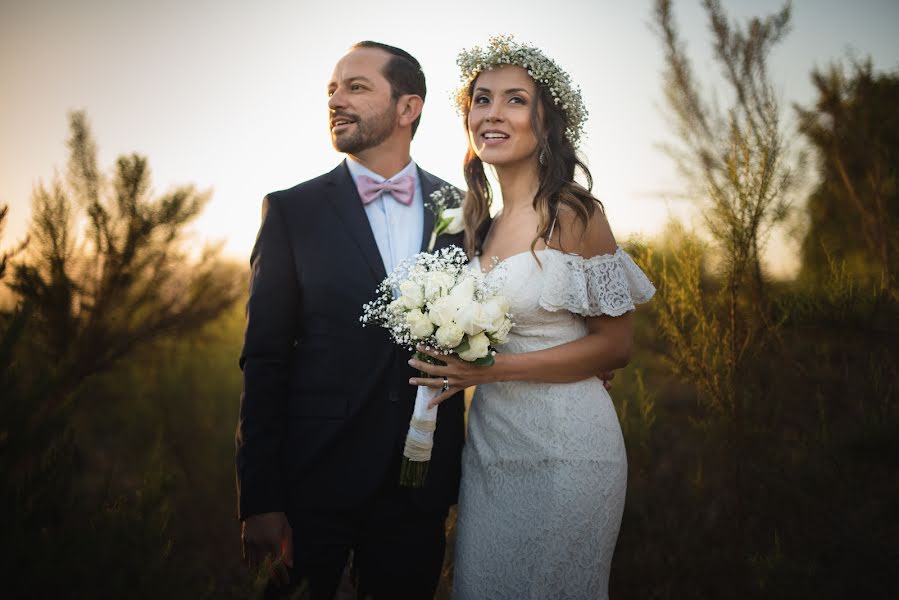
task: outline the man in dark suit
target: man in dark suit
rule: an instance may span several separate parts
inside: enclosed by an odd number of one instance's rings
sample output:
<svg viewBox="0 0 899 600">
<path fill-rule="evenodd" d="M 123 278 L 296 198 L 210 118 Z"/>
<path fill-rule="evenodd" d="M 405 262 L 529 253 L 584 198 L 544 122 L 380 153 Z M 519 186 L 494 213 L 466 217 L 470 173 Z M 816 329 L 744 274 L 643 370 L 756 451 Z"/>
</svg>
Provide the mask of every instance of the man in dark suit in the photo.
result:
<svg viewBox="0 0 899 600">
<path fill-rule="evenodd" d="M 338 62 L 328 87 L 332 143 L 348 157 L 335 170 L 291 188 L 265 196 L 262 221 L 251 259 L 252 270 L 245 337 L 240 362 L 244 375 L 236 453 L 239 506 L 245 557 L 252 567 L 269 554 L 277 561 L 270 593 L 285 592 L 299 584 L 308 585 L 313 598 L 333 598 L 351 550 L 360 596 L 379 598 L 432 598 L 439 578 L 445 547 L 444 524 L 448 509 L 457 499 L 463 438 L 463 403 L 461 395 L 440 404 L 433 453 L 424 487 L 414 489 L 399 487 L 399 466 L 415 398 L 408 352 L 394 345 L 383 328 L 360 326 L 362 304 L 372 299 L 377 285 L 400 260 L 426 248 L 434 225 L 434 214 L 424 205 L 430 194 L 446 183 L 421 169 L 410 158 L 410 144 L 419 121 L 425 95 L 425 80 L 418 61 L 402 50 L 374 42 L 360 42 Z M 462 241 L 456 236 L 441 236 L 437 247 Z"/>
</svg>

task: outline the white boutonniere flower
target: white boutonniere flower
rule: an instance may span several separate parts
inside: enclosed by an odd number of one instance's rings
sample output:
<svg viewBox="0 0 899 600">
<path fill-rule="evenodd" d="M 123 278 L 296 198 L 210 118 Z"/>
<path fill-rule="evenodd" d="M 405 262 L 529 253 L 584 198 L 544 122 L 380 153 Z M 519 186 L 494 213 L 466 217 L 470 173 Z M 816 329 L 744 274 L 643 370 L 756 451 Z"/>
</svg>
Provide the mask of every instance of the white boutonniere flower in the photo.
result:
<svg viewBox="0 0 899 600">
<path fill-rule="evenodd" d="M 441 222 L 445 224 L 444 232 L 451 234 L 457 234 L 464 230 L 464 221 L 461 206 L 453 208 L 447 208 L 443 210 Z"/>
<path fill-rule="evenodd" d="M 432 252 L 436 243 L 437 237 L 443 233 L 456 234 L 464 230 L 464 223 L 461 206 L 463 198 L 459 190 L 452 185 L 446 184 L 430 195 L 430 199 L 426 206 L 435 214 L 434 226 L 427 251 Z"/>
</svg>

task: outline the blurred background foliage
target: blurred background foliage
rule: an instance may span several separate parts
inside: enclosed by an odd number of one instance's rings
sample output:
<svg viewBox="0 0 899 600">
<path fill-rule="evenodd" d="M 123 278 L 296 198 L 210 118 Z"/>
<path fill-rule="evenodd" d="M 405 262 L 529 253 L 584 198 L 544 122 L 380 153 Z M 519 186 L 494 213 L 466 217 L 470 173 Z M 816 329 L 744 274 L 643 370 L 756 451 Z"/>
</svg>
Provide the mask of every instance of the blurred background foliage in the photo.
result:
<svg viewBox="0 0 899 600">
<path fill-rule="evenodd" d="M 790 30 L 791 7 L 740 24 L 731 21 L 718 0 L 703 0 L 721 80 L 699 81 L 673 19 L 670 1 L 656 0 L 652 19 L 665 59 L 663 85 L 676 143 L 668 148 L 703 219 L 694 229 L 673 221 L 661 236 L 626 245 L 659 289 L 654 300 L 637 312 L 637 354 L 614 381 L 614 397 L 629 454 L 628 500 L 612 571 L 611 596 L 619 598 L 899 598 L 899 407 L 897 401 L 899 350 L 899 197 L 899 73 L 877 71 L 868 60 L 840 60 L 810 73 L 818 94 L 813 106 L 781 106 L 770 82 L 766 58 Z M 8 597 L 251 597 L 260 582 L 239 565 L 239 529 L 234 510 L 233 438 L 241 380 L 237 364 L 248 270 L 223 259 L 215 246 L 198 249 L 187 231 L 209 195 L 188 185 L 154 197 L 146 157 L 122 155 L 108 174 L 100 169 L 86 114 L 71 113 L 68 172 L 34 190 L 32 222 L 27 240 L 0 240 L 0 454 L 4 482 L 0 501 L 6 524 L 0 530 L 0 568 Z M 771 229 L 799 221 L 800 270 L 794 279 L 768 277 L 761 256 Z M 451 595 L 452 544 L 438 597 Z"/>
</svg>

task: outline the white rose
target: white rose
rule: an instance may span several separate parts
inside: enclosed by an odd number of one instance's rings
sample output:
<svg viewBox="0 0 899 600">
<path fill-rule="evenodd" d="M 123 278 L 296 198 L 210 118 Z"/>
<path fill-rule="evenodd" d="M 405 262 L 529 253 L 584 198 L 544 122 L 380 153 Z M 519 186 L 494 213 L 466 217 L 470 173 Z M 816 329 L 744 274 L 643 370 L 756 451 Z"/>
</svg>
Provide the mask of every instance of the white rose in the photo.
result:
<svg viewBox="0 0 899 600">
<path fill-rule="evenodd" d="M 450 219 L 450 223 L 446 227 L 445 231 L 450 234 L 456 234 L 460 232 L 464 229 L 464 221 L 461 207 L 456 208 L 448 208 L 443 211 L 442 215 L 443 219 Z"/>
<path fill-rule="evenodd" d="M 395 314 L 401 312 L 405 307 L 399 297 L 389 303 L 387 307 L 388 312 Z"/>
<path fill-rule="evenodd" d="M 512 321 L 509 319 L 504 319 L 501 325 L 492 332 L 489 336 L 492 342 L 497 345 L 505 344 L 508 340 L 508 335 L 512 327 Z"/>
<path fill-rule="evenodd" d="M 443 348 L 449 350 L 453 349 L 460 344 L 464 336 L 464 333 L 460 327 L 453 323 L 448 323 L 438 328 L 435 335 L 437 342 Z"/>
<path fill-rule="evenodd" d="M 420 308 L 424 302 L 424 295 L 421 286 L 415 282 L 407 280 L 400 284 L 400 300 L 403 306 L 410 309 Z"/>
<path fill-rule="evenodd" d="M 428 314 L 431 321 L 436 326 L 440 327 L 454 322 L 459 306 L 457 299 L 451 296 L 443 296 L 431 303 Z"/>
<path fill-rule="evenodd" d="M 468 341 L 469 345 L 469 349 L 463 352 L 460 352 L 459 355 L 463 360 L 471 362 L 488 355 L 489 349 L 489 338 L 483 333 L 473 336 L 469 336 Z"/>
<path fill-rule="evenodd" d="M 456 314 L 455 319 L 456 324 L 469 336 L 473 336 L 480 333 L 485 329 L 482 325 L 482 315 L 483 309 L 481 304 L 472 300 L 461 305 Z"/>
<path fill-rule="evenodd" d="M 491 331 L 495 331 L 500 327 L 505 319 L 505 315 L 508 309 L 508 304 L 501 297 L 495 297 L 488 300 L 482 304 L 482 311 L 479 323 L 484 330 Z"/>
<path fill-rule="evenodd" d="M 439 272 L 431 272 L 427 275 L 424 286 L 424 296 L 428 301 L 432 301 L 441 296 L 445 295 L 447 291 L 452 287 L 455 281 L 454 277 L 449 273 Z"/>
<path fill-rule="evenodd" d="M 419 309 L 414 309 L 407 313 L 405 319 L 407 325 L 409 326 L 412 337 L 417 340 L 427 338 L 434 331 L 434 327 L 429 318 Z"/>
<path fill-rule="evenodd" d="M 475 287 L 475 279 L 471 276 L 466 276 L 456 284 L 450 292 L 450 296 L 456 298 L 461 303 L 467 302 L 473 299 Z"/>
</svg>

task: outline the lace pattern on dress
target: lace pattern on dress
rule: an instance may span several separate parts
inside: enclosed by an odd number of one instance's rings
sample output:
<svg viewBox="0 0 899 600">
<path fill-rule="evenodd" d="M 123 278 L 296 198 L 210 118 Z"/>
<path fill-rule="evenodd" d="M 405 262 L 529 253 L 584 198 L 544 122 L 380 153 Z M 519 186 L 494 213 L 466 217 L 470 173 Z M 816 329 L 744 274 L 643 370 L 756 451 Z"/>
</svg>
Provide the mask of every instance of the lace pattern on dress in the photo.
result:
<svg viewBox="0 0 899 600">
<path fill-rule="evenodd" d="M 655 294 L 655 287 L 627 253 L 619 246 L 613 254 L 600 255 L 588 258 L 551 249 L 543 253 L 545 277 L 539 305 L 549 311 L 565 310 L 584 316 L 595 316 L 602 315 L 619 316 L 630 310 L 634 310 L 635 304 L 647 302 Z"/>
<path fill-rule="evenodd" d="M 571 383 L 506 382 L 478 385 L 470 405 L 459 502 L 453 590 L 455 600 L 607 600 L 609 574 L 626 498 L 627 460 L 622 433 L 613 403 L 597 377 Z M 551 249 L 538 250 L 539 264 L 528 251 L 508 257 L 486 274 L 508 299 L 516 322 L 501 352 L 532 352 L 570 342 L 589 334 L 584 316 L 623 313 L 653 296 L 654 287 L 623 251 L 587 259 Z M 481 270 L 474 258 L 471 268 Z"/>
</svg>

